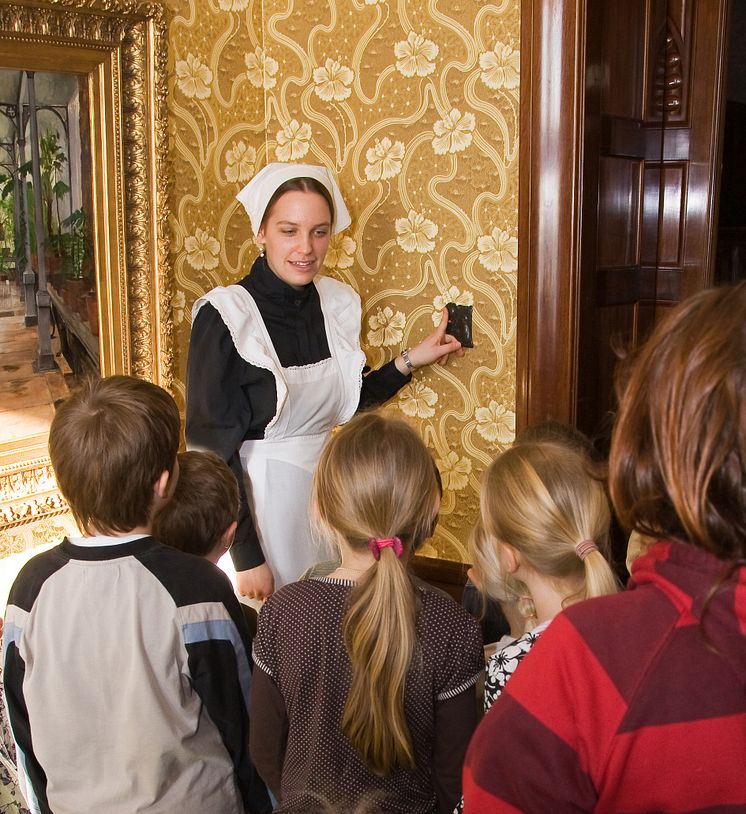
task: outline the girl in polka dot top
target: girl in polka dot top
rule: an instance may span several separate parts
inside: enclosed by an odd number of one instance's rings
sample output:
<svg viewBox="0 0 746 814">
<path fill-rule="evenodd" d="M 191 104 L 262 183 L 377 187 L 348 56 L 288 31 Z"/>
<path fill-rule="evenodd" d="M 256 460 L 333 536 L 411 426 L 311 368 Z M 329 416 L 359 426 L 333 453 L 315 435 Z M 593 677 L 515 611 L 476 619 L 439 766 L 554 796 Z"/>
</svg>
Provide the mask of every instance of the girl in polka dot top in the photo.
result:
<svg viewBox="0 0 746 814">
<path fill-rule="evenodd" d="M 363 804 L 366 811 L 409 814 L 451 811 L 460 796 L 460 774 L 465 750 L 475 723 L 475 684 L 484 664 L 478 623 L 449 597 L 413 579 L 406 566 L 412 553 L 433 532 L 440 497 L 432 457 L 415 431 L 406 423 L 367 413 L 354 419 L 335 434 L 325 448 L 314 477 L 314 519 L 319 533 L 338 547 L 342 564 L 329 575 L 287 585 L 267 600 L 259 616 L 252 701 L 251 753 L 256 767 L 279 800 L 278 812 L 311 811 L 321 798 L 345 811 Z"/>
</svg>

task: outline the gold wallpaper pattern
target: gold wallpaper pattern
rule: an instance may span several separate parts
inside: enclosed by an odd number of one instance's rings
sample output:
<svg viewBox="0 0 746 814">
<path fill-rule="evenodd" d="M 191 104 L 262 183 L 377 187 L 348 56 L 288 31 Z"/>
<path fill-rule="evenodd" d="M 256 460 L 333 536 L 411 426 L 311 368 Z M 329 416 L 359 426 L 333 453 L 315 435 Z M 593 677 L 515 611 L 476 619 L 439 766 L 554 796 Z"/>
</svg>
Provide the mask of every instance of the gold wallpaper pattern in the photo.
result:
<svg viewBox="0 0 746 814">
<path fill-rule="evenodd" d="M 477 516 L 480 475 L 495 453 L 512 442 L 515 430 L 515 373 L 520 24 L 519 0 L 499 2 L 412 0 L 171 0 L 169 105 L 172 147 L 174 256 L 178 362 L 176 390 L 182 404 L 192 302 L 211 287 L 234 282 L 246 273 L 256 252 L 247 217 L 233 196 L 258 168 L 271 161 L 301 161 L 328 165 L 337 175 L 354 223 L 333 240 L 326 259 L 327 272 L 352 285 L 361 295 L 363 306 L 362 345 L 374 368 L 431 332 L 446 301 L 474 305 L 474 348 L 445 367 L 423 370 L 384 408 L 415 423 L 437 459 L 445 487 L 438 533 L 426 554 L 464 561 L 468 534 Z"/>
</svg>

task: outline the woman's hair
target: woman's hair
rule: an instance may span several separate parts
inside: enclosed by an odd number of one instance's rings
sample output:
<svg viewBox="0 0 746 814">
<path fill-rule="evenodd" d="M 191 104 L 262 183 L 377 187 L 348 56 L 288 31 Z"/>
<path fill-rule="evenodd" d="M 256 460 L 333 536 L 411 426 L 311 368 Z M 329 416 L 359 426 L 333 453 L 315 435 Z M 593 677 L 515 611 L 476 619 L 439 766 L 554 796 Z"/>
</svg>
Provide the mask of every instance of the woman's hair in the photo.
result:
<svg viewBox="0 0 746 814">
<path fill-rule="evenodd" d="M 684 301 L 661 322 L 624 373 L 625 381 L 611 447 L 609 472 L 611 499 L 624 526 L 647 535 L 675 539 L 706 549 L 725 561 L 746 557 L 746 283 L 701 292 Z"/>
<path fill-rule="evenodd" d="M 558 581 L 571 581 L 583 587 L 565 597 L 565 601 L 576 601 L 615 592 L 619 587 L 607 560 L 610 513 L 603 485 L 590 474 L 587 454 L 564 443 L 548 441 L 538 442 L 525 441 L 504 452 L 491 464 L 484 476 L 481 494 L 481 513 L 484 533 L 473 538 L 473 554 L 478 576 L 487 592 L 498 598 L 505 585 L 498 543 L 510 544 L 520 555 L 522 562 L 538 573 Z M 576 550 L 579 543 L 592 540 L 597 547 L 581 560 Z M 525 586 L 507 579 L 508 588 L 520 593 Z"/>
<path fill-rule="evenodd" d="M 308 177 L 298 177 L 283 182 L 275 191 L 270 198 L 268 202 L 261 220 L 261 228 L 266 227 L 266 223 L 277 201 L 287 192 L 294 191 L 312 192 L 320 195 L 324 198 L 328 205 L 330 213 L 330 221 L 333 225 L 335 214 L 333 200 L 331 194 L 325 185 L 316 179 Z"/>
<path fill-rule="evenodd" d="M 399 537 L 404 548 L 400 559 L 391 547 L 381 549 L 379 560 L 365 572 L 352 593 L 342 626 L 352 670 L 351 684 L 342 719 L 342 729 L 368 765 L 376 774 L 387 775 L 396 767 L 414 767 L 413 747 L 404 709 L 404 692 L 407 673 L 418 645 L 416 635 L 417 595 L 405 565 L 412 551 L 430 534 L 438 491 L 432 458 L 421 439 L 408 424 L 376 414 L 364 414 L 355 418 L 333 435 L 323 452 L 314 477 L 315 523 L 323 536 L 354 550 L 368 551 L 369 540 Z"/>
</svg>

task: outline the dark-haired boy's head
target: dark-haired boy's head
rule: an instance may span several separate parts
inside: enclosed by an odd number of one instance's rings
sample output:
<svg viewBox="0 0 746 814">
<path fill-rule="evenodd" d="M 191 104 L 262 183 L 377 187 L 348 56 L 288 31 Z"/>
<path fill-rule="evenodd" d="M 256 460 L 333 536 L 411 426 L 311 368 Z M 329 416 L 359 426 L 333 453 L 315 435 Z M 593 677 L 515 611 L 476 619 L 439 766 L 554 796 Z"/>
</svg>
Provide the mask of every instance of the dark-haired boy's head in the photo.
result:
<svg viewBox="0 0 746 814">
<path fill-rule="evenodd" d="M 154 535 L 160 542 L 189 553 L 216 561 L 230 545 L 239 509 L 239 492 L 235 477 L 226 463 L 216 454 L 206 451 L 191 451 L 179 454 L 179 478 L 173 495 L 155 516 L 152 529 Z"/>
<path fill-rule="evenodd" d="M 82 531 L 88 534 L 125 533 L 137 528 L 149 527 L 153 510 L 159 496 L 165 497 L 172 484 L 180 431 L 179 412 L 174 400 L 163 388 L 144 380 L 129 376 L 113 376 L 90 381 L 64 401 L 57 410 L 50 428 L 49 453 L 59 487 Z"/>
</svg>

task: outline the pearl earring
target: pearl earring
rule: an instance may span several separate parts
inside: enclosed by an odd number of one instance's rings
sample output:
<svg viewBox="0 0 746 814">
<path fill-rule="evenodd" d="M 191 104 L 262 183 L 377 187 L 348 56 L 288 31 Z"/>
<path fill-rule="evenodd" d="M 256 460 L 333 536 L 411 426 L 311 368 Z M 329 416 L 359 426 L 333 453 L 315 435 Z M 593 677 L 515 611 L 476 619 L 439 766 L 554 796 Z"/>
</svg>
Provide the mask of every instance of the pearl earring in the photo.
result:
<svg viewBox="0 0 746 814">
<path fill-rule="evenodd" d="M 260 250 L 260 254 L 259 256 L 263 258 L 265 255 L 264 245 L 261 245 Z"/>
</svg>

